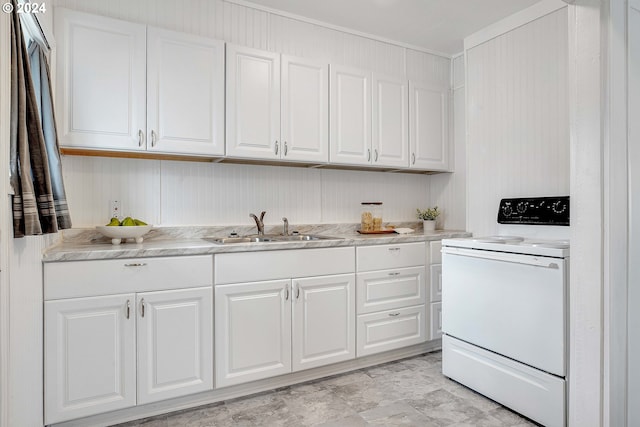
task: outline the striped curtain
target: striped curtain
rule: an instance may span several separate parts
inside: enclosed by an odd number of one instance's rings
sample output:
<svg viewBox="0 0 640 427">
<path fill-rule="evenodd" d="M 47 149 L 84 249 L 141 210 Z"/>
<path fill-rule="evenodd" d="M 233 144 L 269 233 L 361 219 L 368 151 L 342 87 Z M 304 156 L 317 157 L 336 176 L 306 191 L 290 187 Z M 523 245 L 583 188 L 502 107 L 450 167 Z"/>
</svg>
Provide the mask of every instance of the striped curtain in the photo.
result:
<svg viewBox="0 0 640 427">
<path fill-rule="evenodd" d="M 10 181 L 14 194 L 12 199 L 14 237 L 55 233 L 60 229 L 71 228 L 71 223 L 64 189 L 51 92 L 50 73 L 45 55 L 37 45 L 32 47 L 31 54 L 33 69 L 30 63 L 30 56 L 23 38 L 17 9 L 16 0 L 12 0 L 14 8 L 12 15 L 12 48 L 11 71 Z"/>
</svg>

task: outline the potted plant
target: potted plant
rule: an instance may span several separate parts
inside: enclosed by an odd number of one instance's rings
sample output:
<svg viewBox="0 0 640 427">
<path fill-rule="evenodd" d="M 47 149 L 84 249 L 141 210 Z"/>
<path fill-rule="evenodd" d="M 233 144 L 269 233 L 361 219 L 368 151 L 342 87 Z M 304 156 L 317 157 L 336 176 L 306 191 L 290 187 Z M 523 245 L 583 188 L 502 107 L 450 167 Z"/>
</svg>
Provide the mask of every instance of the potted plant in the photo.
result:
<svg viewBox="0 0 640 427">
<path fill-rule="evenodd" d="M 423 220 L 423 227 L 425 232 L 436 230 L 435 229 L 436 218 L 440 215 L 440 210 L 439 212 L 437 205 L 433 208 L 428 208 L 425 210 L 417 209 L 417 218 Z"/>
</svg>

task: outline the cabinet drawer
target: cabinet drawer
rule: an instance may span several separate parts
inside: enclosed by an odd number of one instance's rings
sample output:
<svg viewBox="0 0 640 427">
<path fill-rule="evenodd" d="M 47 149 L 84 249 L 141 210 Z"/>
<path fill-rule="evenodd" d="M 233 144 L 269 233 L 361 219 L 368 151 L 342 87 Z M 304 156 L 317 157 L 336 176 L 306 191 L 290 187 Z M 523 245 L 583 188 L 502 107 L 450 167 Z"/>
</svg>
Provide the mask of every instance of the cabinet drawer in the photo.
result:
<svg viewBox="0 0 640 427">
<path fill-rule="evenodd" d="M 441 241 L 431 241 L 430 244 L 430 260 L 429 264 L 440 264 L 442 263 L 442 259 L 441 248 L 442 248 Z"/>
<path fill-rule="evenodd" d="M 213 285 L 212 260 L 211 255 L 195 256 L 156 258 L 140 258 L 82 261 L 48 263 L 44 264 L 44 299 L 48 300 L 89 296 L 107 295 L 112 294 L 209 286 Z"/>
<path fill-rule="evenodd" d="M 441 301 L 442 297 L 442 264 L 430 265 L 430 302 L 437 302 Z"/>
<path fill-rule="evenodd" d="M 358 316 L 357 327 L 357 356 L 359 357 L 421 343 L 426 341 L 425 331 L 426 327 L 425 313 L 426 309 L 424 305 L 363 315 Z"/>
<path fill-rule="evenodd" d="M 391 309 L 412 306 L 425 303 L 426 295 L 426 288 L 424 279 L 425 271 L 423 266 L 363 273 L 357 273 L 357 313 L 362 314 Z"/>
<path fill-rule="evenodd" d="M 438 339 L 442 337 L 442 302 L 437 302 L 435 303 L 431 303 L 430 308 L 431 306 L 430 315 L 431 319 L 430 326 L 430 340 Z"/>
<path fill-rule="evenodd" d="M 425 265 L 426 255 L 426 247 L 425 243 L 417 242 L 419 243 L 409 243 L 390 245 L 368 246 L 356 248 L 357 272 L 370 271 L 408 267 Z"/>
<path fill-rule="evenodd" d="M 354 247 L 265 251 L 237 253 L 228 253 L 215 255 L 215 285 L 281 279 L 285 278 L 318 276 L 351 273 L 355 272 Z"/>
</svg>

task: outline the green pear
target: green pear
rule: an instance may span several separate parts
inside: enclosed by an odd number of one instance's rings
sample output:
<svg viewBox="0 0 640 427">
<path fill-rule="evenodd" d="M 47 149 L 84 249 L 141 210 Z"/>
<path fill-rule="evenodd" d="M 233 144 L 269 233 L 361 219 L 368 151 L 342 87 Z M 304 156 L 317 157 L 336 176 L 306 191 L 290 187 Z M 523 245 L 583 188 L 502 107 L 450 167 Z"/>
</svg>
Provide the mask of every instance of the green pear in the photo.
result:
<svg viewBox="0 0 640 427">
<path fill-rule="evenodd" d="M 135 224 L 134 220 L 130 217 L 127 217 L 121 222 L 121 226 L 135 226 Z"/>
<path fill-rule="evenodd" d="M 143 226 L 147 225 L 147 223 L 143 221 L 138 219 L 135 219 L 133 220 L 136 226 Z"/>
<path fill-rule="evenodd" d="M 119 226 L 120 224 L 119 218 L 113 217 L 107 225 L 108 226 Z"/>
</svg>

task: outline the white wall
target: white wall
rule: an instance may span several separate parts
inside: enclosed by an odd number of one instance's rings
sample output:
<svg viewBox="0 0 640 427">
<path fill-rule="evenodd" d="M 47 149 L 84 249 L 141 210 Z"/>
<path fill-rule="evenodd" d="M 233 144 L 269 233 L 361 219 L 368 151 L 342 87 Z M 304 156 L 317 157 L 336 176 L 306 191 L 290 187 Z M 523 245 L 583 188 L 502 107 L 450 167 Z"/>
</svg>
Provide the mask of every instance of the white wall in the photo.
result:
<svg viewBox="0 0 640 427">
<path fill-rule="evenodd" d="M 300 168 L 194 163 L 169 161 L 125 160 L 66 156 L 63 161 L 67 190 L 74 227 L 85 227 L 103 223 L 107 219 L 109 199 L 122 199 L 124 211 L 158 225 L 202 225 L 249 224 L 248 213 L 267 209 L 267 223 L 277 223 L 282 216 L 288 216 L 292 223 L 316 223 L 357 222 L 359 217 L 358 206 L 361 201 L 384 201 L 384 221 L 415 221 L 414 209 L 436 203 L 446 212 L 455 200 L 451 195 L 431 201 L 429 195 L 430 176 L 392 173 L 306 169 Z M 451 59 L 416 51 L 219 0 L 194 0 L 186 1 L 164 0 L 114 0 L 107 2 L 99 0 L 55 0 L 54 5 L 116 18 L 220 39 L 237 44 L 300 56 L 324 59 L 328 62 L 359 67 L 386 74 L 421 81 L 438 87 L 451 88 Z M 464 210 L 463 206 L 449 211 L 458 213 L 444 226 L 462 228 L 465 224 L 458 219 Z M 447 187 L 447 182 L 442 182 L 435 190 L 440 195 Z"/>
<path fill-rule="evenodd" d="M 496 216 L 499 200 L 506 197 L 569 195 L 569 132 L 567 86 L 567 11 L 565 7 L 554 12 L 472 47 L 466 51 L 467 83 L 465 88 L 467 92 L 467 230 L 477 235 L 491 235 L 497 232 Z"/>
</svg>

